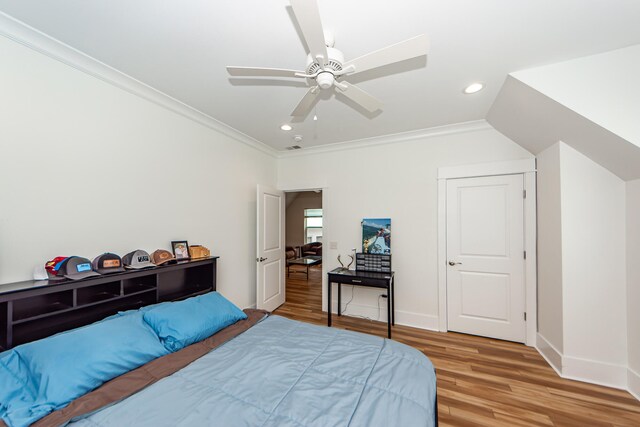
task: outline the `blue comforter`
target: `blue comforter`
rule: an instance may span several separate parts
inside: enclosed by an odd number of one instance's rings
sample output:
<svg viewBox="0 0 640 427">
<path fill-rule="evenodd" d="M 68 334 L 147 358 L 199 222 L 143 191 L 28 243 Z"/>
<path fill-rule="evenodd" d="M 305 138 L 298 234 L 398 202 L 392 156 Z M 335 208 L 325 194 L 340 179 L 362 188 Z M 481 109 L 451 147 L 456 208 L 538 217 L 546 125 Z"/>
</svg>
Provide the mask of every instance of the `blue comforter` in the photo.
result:
<svg viewBox="0 0 640 427">
<path fill-rule="evenodd" d="M 278 316 L 270 316 L 247 331 L 192 363 L 187 367 L 116 404 L 73 422 L 73 426 L 265 426 L 403 426 L 433 426 L 435 422 L 435 376 L 432 364 L 421 352 L 397 342 L 368 335 L 292 321 Z"/>
</svg>

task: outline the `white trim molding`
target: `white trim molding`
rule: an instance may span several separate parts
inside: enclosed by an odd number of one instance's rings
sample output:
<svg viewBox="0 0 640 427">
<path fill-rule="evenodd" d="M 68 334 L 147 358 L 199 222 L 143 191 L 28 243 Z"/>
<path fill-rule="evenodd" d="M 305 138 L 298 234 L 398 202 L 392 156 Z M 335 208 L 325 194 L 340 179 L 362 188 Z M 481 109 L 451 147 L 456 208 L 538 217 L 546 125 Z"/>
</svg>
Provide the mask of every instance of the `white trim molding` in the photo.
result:
<svg viewBox="0 0 640 427">
<path fill-rule="evenodd" d="M 541 335 L 538 333 L 536 337 L 536 349 L 549 364 L 556 372 L 560 376 L 562 376 L 562 353 L 559 351 L 549 342 Z"/>
<path fill-rule="evenodd" d="M 622 389 L 627 389 L 627 377 L 628 371 L 626 366 L 585 359 L 563 355 L 562 358 L 562 368 L 561 377 L 615 388 Z"/>
<path fill-rule="evenodd" d="M 524 202 L 525 249 L 526 253 L 525 266 L 525 303 L 527 318 L 525 343 L 529 346 L 536 346 L 537 320 L 537 262 L 536 175 L 536 163 L 535 158 L 518 160 L 438 168 L 438 302 L 439 312 L 438 327 L 441 332 L 447 332 L 447 273 L 446 196 L 447 180 L 450 179 L 504 175 L 519 174 L 523 175 L 526 195 Z"/>
<path fill-rule="evenodd" d="M 570 356 L 565 355 L 557 349 L 541 335 L 537 333 L 536 349 L 557 373 L 560 377 L 610 387 L 621 389 L 628 389 L 637 399 L 640 394 L 640 376 L 632 370 L 624 366 Z"/>
<path fill-rule="evenodd" d="M 449 135 L 493 129 L 490 124 L 484 120 L 472 121 L 440 126 L 417 130 L 374 137 L 320 145 L 293 151 L 278 151 L 278 158 L 284 158 L 295 157 L 313 154 L 317 154 L 363 148 L 373 146 L 401 143 L 424 139 Z"/>
<path fill-rule="evenodd" d="M 438 316 L 411 312 L 395 309 L 395 324 L 412 327 L 425 330 L 438 331 Z M 379 310 L 377 306 L 352 302 L 348 304 L 347 310 L 342 313 L 343 316 L 350 316 L 352 311 L 359 313 L 353 317 L 362 317 L 386 323 L 388 314 L 385 300 L 385 302 L 381 303 Z M 337 296 L 332 300 L 332 318 L 337 317 L 337 307 L 338 309 Z M 333 289 L 334 295 L 337 294 L 337 284 L 334 284 L 335 289 Z M 342 305 L 344 310 L 346 304 L 343 297 Z"/>
<path fill-rule="evenodd" d="M 438 179 L 465 178 L 515 174 L 528 173 L 536 171 L 536 161 L 534 157 L 529 159 L 525 159 L 509 161 L 476 164 L 459 166 L 442 167 L 438 169 Z"/>
<path fill-rule="evenodd" d="M 630 368 L 627 368 L 627 390 L 638 400 L 640 400 L 640 374 Z"/>
<path fill-rule="evenodd" d="M 0 11 L 0 35 L 29 48 L 48 57 L 146 100 L 236 140 L 273 157 L 277 157 L 277 151 L 271 147 L 204 113 L 124 73 L 16 19 Z"/>
<path fill-rule="evenodd" d="M 279 191 L 290 192 L 296 192 L 322 190 L 323 227 L 323 241 L 330 242 L 331 230 L 331 225 L 330 188 L 323 182 L 315 181 L 315 182 L 310 181 L 294 187 L 279 184 L 277 187 Z M 328 297 L 327 287 L 328 275 L 330 268 L 328 262 L 322 262 L 322 280 L 321 284 L 322 298 L 322 310 L 326 312 Z M 329 244 L 325 244 L 323 248 L 325 260 L 329 258 L 329 253 L 334 253 L 338 251 L 331 249 Z"/>
</svg>

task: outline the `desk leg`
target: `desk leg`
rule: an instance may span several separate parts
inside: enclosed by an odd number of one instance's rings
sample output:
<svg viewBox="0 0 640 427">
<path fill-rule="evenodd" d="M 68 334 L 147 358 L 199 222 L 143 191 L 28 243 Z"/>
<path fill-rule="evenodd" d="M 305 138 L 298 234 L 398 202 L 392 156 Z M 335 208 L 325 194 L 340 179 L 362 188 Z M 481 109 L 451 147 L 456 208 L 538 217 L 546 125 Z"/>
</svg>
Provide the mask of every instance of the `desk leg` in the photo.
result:
<svg viewBox="0 0 640 427">
<path fill-rule="evenodd" d="M 387 300 L 388 320 L 388 337 L 390 340 L 391 336 L 391 327 L 393 314 L 392 310 L 391 301 L 391 283 L 389 283 L 388 291 L 387 296 Z"/>
<path fill-rule="evenodd" d="M 338 288 L 338 302 L 337 315 L 340 316 L 341 316 L 341 283 L 339 283 L 337 284 Z"/>
<path fill-rule="evenodd" d="M 328 281 L 328 305 L 327 309 L 328 317 L 328 327 L 331 327 L 331 309 L 332 289 L 332 282 L 330 281 Z"/>
<path fill-rule="evenodd" d="M 392 316 L 391 317 L 392 321 L 392 325 L 395 325 L 395 294 L 394 296 L 395 281 L 393 278 L 390 285 L 391 289 L 391 312 Z"/>
</svg>

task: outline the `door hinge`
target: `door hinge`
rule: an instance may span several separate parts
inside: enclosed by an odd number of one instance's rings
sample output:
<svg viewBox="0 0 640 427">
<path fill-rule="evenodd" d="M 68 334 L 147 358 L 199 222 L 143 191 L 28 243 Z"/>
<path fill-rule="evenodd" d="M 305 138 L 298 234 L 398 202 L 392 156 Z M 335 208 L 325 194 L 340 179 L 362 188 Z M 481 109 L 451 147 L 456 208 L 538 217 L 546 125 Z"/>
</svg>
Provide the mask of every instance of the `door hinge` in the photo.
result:
<svg viewBox="0 0 640 427">
<path fill-rule="evenodd" d="M 526 322 L 527 318 L 527 314 L 528 313 L 524 312 L 524 319 Z"/>
<path fill-rule="evenodd" d="M 525 250 L 523 254 L 524 256 L 525 261 L 527 258 L 527 253 Z"/>
<path fill-rule="evenodd" d="M 523 198 L 527 199 L 526 198 L 527 194 L 526 190 L 523 190 Z"/>
</svg>

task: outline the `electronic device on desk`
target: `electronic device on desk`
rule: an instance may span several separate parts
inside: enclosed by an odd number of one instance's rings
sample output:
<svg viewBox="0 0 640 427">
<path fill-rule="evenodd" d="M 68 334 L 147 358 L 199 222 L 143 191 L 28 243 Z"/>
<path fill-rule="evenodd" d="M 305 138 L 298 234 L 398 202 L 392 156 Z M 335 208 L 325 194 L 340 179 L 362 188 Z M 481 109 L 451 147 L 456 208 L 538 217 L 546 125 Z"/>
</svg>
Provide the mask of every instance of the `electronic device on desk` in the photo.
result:
<svg viewBox="0 0 640 427">
<path fill-rule="evenodd" d="M 392 269 L 391 260 L 391 255 L 379 254 L 357 253 L 356 256 L 356 270 L 359 271 L 377 272 L 384 273 L 391 273 Z"/>
</svg>

